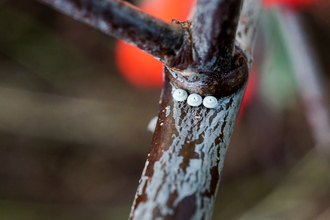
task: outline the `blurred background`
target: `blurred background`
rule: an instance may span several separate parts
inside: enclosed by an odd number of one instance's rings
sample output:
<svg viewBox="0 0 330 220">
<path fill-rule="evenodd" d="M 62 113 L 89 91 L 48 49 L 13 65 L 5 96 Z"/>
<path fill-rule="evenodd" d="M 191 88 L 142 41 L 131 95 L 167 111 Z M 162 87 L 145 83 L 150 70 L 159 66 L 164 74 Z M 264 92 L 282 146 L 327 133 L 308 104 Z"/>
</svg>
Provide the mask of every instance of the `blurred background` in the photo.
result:
<svg viewBox="0 0 330 220">
<path fill-rule="evenodd" d="M 0 220 L 57 219 L 116 220 L 127 219 L 138 183 L 147 155 L 152 135 L 147 129 L 148 122 L 157 115 L 159 98 L 161 90 L 161 65 L 150 63 L 151 71 L 133 61 L 136 52 L 117 40 L 32 0 L 0 0 Z M 270 1 L 265 1 L 264 10 L 261 16 L 255 51 L 255 60 L 248 90 L 232 139 L 225 164 L 213 219 L 330 219 L 330 190 L 329 167 L 327 157 L 329 145 L 329 124 L 327 113 L 329 109 L 330 5 L 327 1 Z M 177 14 L 168 0 L 169 11 L 163 12 L 172 19 L 188 15 L 189 9 L 178 10 L 181 14 Z M 153 8 L 163 0 L 146 0 L 143 7 L 156 13 L 159 8 Z M 308 62 L 299 63 L 300 57 L 307 54 Z M 300 26 L 298 31 L 289 31 L 296 25 Z M 301 69 L 310 71 L 303 75 L 299 74 Z M 142 1 L 130 1 L 140 5 Z M 299 36 L 304 38 L 299 45 Z"/>
</svg>

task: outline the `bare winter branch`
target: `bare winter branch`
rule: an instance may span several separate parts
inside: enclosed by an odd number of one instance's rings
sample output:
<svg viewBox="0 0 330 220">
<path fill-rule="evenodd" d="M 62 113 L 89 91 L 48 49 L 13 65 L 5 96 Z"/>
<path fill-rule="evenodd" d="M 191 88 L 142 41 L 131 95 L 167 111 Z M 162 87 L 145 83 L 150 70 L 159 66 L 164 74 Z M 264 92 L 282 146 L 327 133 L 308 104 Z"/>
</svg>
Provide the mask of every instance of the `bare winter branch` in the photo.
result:
<svg viewBox="0 0 330 220">
<path fill-rule="evenodd" d="M 242 0 L 198 0 L 193 21 L 181 22 L 177 21 L 173 24 L 163 22 L 126 3 L 116 0 L 39 0 L 106 33 L 131 43 L 160 59 L 165 64 L 164 71 L 165 80 L 158 120 L 145 168 L 143 172 L 132 209 L 130 219 L 135 220 L 148 220 L 155 219 L 178 220 L 188 219 L 201 220 L 211 220 L 213 207 L 230 138 L 244 93 L 248 76 L 247 60 L 244 53 L 251 44 L 247 43 L 246 38 L 251 42 L 254 35 L 248 32 L 235 51 L 235 41 L 238 22 L 246 22 L 240 15 Z M 178 88 L 183 89 L 190 94 L 198 95 L 202 97 L 211 96 L 216 99 L 216 107 L 211 109 L 204 105 L 192 106 L 187 101 L 175 101 L 172 97 L 173 92 Z M 254 30 L 255 22 L 251 27 L 249 23 L 243 23 L 243 28 L 248 27 Z M 261 0 L 246 0 L 250 5 Z"/>
<path fill-rule="evenodd" d="M 172 93 L 176 88 L 170 83 L 170 79 L 165 77 L 164 87 L 158 121 L 149 153 L 132 208 L 130 220 L 152 220 L 156 219 L 173 220 L 211 220 L 214 204 L 219 183 L 230 138 L 244 93 L 244 89 L 239 90 L 238 92 L 218 100 L 218 106 L 213 109 L 208 109 L 202 106 L 194 107 L 189 106 L 186 102 L 179 102 L 172 99 Z M 247 71 L 246 67 L 245 69 L 241 71 Z"/>
<path fill-rule="evenodd" d="M 234 55 L 234 51 L 236 31 L 239 19 L 242 0 L 198 0 L 194 17 L 193 16 L 192 31 L 192 37 L 194 42 L 197 55 L 203 65 L 212 67 L 214 66 L 221 67 L 221 71 L 228 72 L 231 68 L 231 60 Z"/>
<path fill-rule="evenodd" d="M 258 19 L 260 13 L 261 7 L 261 0 L 244 0 L 244 1 L 239 22 L 236 34 L 236 39 L 239 44 L 239 46 L 244 52 L 247 58 L 248 65 L 251 66 L 252 59 L 251 58 L 251 48 L 253 47 Z"/>
<path fill-rule="evenodd" d="M 179 220 L 189 219 L 200 220 L 210 220 L 225 158 L 230 138 L 247 82 L 248 70 L 244 52 L 249 51 L 243 42 L 253 42 L 253 34 L 249 34 L 239 43 L 235 56 L 233 53 L 235 44 L 236 30 L 240 11 L 241 1 L 211 0 L 199 0 L 191 30 L 189 21 L 182 24 L 188 32 L 185 42 L 188 46 L 183 48 L 183 56 L 177 56 L 181 62 L 180 69 L 177 64 L 165 68 L 165 80 L 158 120 L 148 158 L 140 182 L 130 216 L 131 220 L 145 219 L 149 220 L 154 219 Z M 219 98 L 217 109 L 207 109 L 203 106 L 193 107 L 185 102 L 173 101 L 172 94 L 176 88 L 184 89 L 190 94 L 194 93 L 203 96 L 211 95 Z M 243 24 L 254 32 L 256 23 Z M 181 65 L 188 63 L 190 54 L 192 58 L 192 68 L 188 65 Z M 254 4 L 253 0 L 248 0 L 249 4 Z M 252 11 L 252 15 L 259 14 Z"/>
<path fill-rule="evenodd" d="M 62 12 L 96 28 L 107 34 L 123 40 L 136 46 L 163 61 L 165 57 L 175 55 L 182 45 L 183 39 L 183 34 L 180 27 L 160 20 L 144 12 L 128 3 L 116 0 L 37 0 L 53 7 Z"/>
</svg>

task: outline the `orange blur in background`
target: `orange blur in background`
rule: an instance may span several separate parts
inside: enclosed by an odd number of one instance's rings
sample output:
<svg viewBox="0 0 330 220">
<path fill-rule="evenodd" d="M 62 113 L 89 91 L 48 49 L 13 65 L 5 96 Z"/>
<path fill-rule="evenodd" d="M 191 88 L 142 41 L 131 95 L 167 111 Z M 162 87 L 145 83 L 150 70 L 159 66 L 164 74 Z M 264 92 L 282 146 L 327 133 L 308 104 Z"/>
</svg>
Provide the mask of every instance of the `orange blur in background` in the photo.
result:
<svg viewBox="0 0 330 220">
<path fill-rule="evenodd" d="M 162 63 L 158 61 L 151 55 L 133 46 L 122 41 L 118 41 L 116 49 L 116 55 L 117 65 L 120 71 L 125 78 L 132 84 L 137 87 L 148 88 L 158 87 L 162 87 L 163 82 L 162 69 Z M 187 18 L 194 2 L 194 0 L 184 0 L 180 1 L 174 0 L 147 0 L 140 5 L 140 8 L 146 12 L 160 19 L 170 22 L 174 18 L 178 20 L 183 21 Z"/>
</svg>

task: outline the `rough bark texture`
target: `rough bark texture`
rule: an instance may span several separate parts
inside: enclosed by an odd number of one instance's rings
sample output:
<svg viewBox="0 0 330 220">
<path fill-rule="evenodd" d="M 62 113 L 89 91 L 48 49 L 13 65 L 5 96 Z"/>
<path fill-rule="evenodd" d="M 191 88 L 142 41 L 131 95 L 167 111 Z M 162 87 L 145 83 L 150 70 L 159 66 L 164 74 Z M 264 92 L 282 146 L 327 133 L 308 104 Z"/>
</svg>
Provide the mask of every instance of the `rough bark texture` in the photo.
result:
<svg viewBox="0 0 330 220">
<path fill-rule="evenodd" d="M 168 76 L 173 84 L 178 88 L 184 89 L 191 93 L 196 93 L 203 96 L 210 95 L 219 97 L 223 97 L 234 93 L 238 90 L 241 89 L 246 82 L 248 78 L 248 74 L 243 69 L 248 67 L 245 64 L 246 60 L 244 56 L 239 48 L 237 48 L 235 55 L 230 63 L 231 70 L 227 72 L 217 71 L 212 71 L 212 70 L 205 72 L 201 71 L 199 67 L 193 66 L 197 63 L 192 63 L 187 69 L 181 70 L 175 67 L 168 67 Z M 187 52 L 183 53 L 187 55 Z"/>
<path fill-rule="evenodd" d="M 206 108 L 202 105 L 198 107 L 191 107 L 185 101 L 181 102 L 173 101 L 172 93 L 175 87 L 170 81 L 168 77 L 166 78 L 162 96 L 158 122 L 149 153 L 132 208 L 130 219 L 135 220 L 149 220 L 153 219 L 162 220 L 182 220 L 186 219 L 197 220 L 207 220 L 211 219 L 217 190 L 230 138 L 235 122 L 244 92 L 244 85 L 237 93 L 224 97 L 218 99 L 218 106 L 213 109 Z M 166 76 L 170 75 L 169 71 L 165 68 Z"/>
<path fill-rule="evenodd" d="M 195 60 L 199 60 L 203 67 L 217 71 L 227 72 L 231 70 L 231 62 L 234 55 L 235 38 L 240 12 L 242 0 L 198 0 L 192 26 L 192 38 L 195 46 L 196 54 Z"/>
<path fill-rule="evenodd" d="M 105 32 L 135 45 L 153 55 L 165 64 L 164 70 L 165 80 L 158 120 L 152 143 L 132 208 L 130 220 L 211 220 L 215 198 L 229 142 L 245 89 L 248 77 L 248 72 L 251 62 L 250 49 L 252 45 L 257 14 L 253 6 L 261 0 L 246 0 L 243 6 L 243 16 L 239 17 L 242 0 L 198 0 L 195 15 L 192 22 L 182 22 L 176 21 L 172 24 L 165 23 L 154 18 L 129 5 L 116 0 L 39 0 Z M 211 95 L 217 98 L 218 104 L 217 108 L 209 109 L 201 105 L 197 107 L 189 106 L 186 101 L 178 102 L 173 100 L 172 93 L 175 88 L 185 89 L 189 93 L 196 93 L 202 96 Z M 235 36 L 238 22 L 239 30 L 237 34 L 238 41 L 235 49 Z"/>
<path fill-rule="evenodd" d="M 248 65 L 250 69 L 252 63 L 252 59 L 251 55 L 255 37 L 257 26 L 258 18 L 260 13 L 261 7 L 261 0 L 244 0 L 244 1 L 236 34 L 236 43 L 239 48 L 243 51 L 243 53 L 246 57 L 248 64 Z"/>
<path fill-rule="evenodd" d="M 56 9 L 100 30 L 103 32 L 132 44 L 149 53 L 162 61 L 166 58 L 168 59 L 175 55 L 182 45 L 183 41 L 183 34 L 181 28 L 181 26 L 165 22 L 158 19 L 123 1 L 111 0 L 37 0 L 55 8 Z"/>
<path fill-rule="evenodd" d="M 181 23 L 185 32 L 184 45 L 170 65 L 165 68 L 165 81 L 158 121 L 146 163 L 131 211 L 130 220 L 142 219 L 149 220 L 153 219 L 158 220 L 211 220 L 215 198 L 230 138 L 244 92 L 248 76 L 248 72 L 251 65 L 251 49 L 256 29 L 256 24 L 260 6 L 260 0 L 245 0 L 243 7 L 243 11 L 239 21 L 239 31 L 236 32 L 235 21 L 230 24 L 235 26 L 230 28 L 229 33 L 221 35 L 221 30 L 213 30 L 217 13 L 222 16 L 219 11 L 209 14 L 209 21 L 203 21 L 204 17 L 198 14 L 199 7 L 197 6 L 195 19 L 196 25 L 187 22 Z M 184 89 L 190 93 L 197 93 L 203 96 L 212 95 L 218 98 L 219 103 L 216 109 L 208 109 L 202 106 L 192 107 L 185 102 L 179 102 L 173 101 L 171 93 L 176 88 Z M 218 60 L 225 61 L 221 55 L 221 45 L 225 48 L 227 55 L 233 41 L 228 41 L 229 45 L 225 46 L 213 39 L 214 36 L 223 36 L 225 40 L 233 34 L 237 36 L 237 48 L 235 57 L 230 50 L 230 54 L 234 58 L 226 63 L 225 68 Z M 225 1 L 209 1 L 199 0 L 200 10 L 207 8 L 211 11 L 212 7 Z M 230 18 L 239 20 L 234 14 Z M 233 3 L 233 11 L 237 10 Z M 201 6 L 204 2 L 206 6 Z"/>
</svg>

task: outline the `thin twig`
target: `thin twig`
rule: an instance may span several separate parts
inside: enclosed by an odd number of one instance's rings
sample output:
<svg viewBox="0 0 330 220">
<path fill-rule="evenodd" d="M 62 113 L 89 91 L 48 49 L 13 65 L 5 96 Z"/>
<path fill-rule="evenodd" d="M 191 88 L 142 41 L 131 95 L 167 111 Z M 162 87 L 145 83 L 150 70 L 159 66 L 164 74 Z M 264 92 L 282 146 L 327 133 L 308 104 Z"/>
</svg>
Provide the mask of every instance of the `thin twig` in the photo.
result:
<svg viewBox="0 0 330 220">
<path fill-rule="evenodd" d="M 231 61 L 234 55 L 235 38 L 240 12 L 242 0 L 198 0 L 195 13 L 192 24 L 192 36 L 195 47 L 197 59 L 200 59 L 201 63 L 207 68 L 212 69 L 212 67 L 220 67 L 222 71 L 227 72 L 231 70 Z"/>
<path fill-rule="evenodd" d="M 51 6 L 60 11 L 95 28 L 100 30 L 105 33 L 130 43 L 147 52 L 159 59 L 163 61 L 165 57 L 174 56 L 180 48 L 183 42 L 183 34 L 180 27 L 173 24 L 162 21 L 144 12 L 128 3 L 116 0 L 37 0 Z"/>
</svg>

